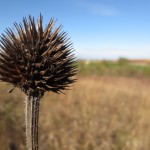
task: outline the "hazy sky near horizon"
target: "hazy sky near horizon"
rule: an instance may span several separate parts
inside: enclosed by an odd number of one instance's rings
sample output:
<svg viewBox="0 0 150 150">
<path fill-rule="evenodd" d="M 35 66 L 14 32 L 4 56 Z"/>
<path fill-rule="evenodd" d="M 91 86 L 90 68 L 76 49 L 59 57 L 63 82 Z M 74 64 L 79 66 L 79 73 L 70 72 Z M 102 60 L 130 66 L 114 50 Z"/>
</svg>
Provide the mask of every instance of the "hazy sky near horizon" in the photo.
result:
<svg viewBox="0 0 150 150">
<path fill-rule="evenodd" d="M 29 14 L 33 15 L 37 19 L 40 13 L 43 15 L 43 21 L 45 26 L 52 16 L 57 19 L 56 25 L 63 24 L 63 30 L 67 32 L 73 43 L 76 50 L 75 53 L 78 58 L 103 59 L 115 59 L 120 57 L 124 57 L 138 59 L 142 58 L 150 59 L 150 0 L 57 0 L 53 1 L 47 0 L 36 1 L 24 0 L 23 1 L 17 0 L 12 1 L 7 0 L 1 1 L 0 18 L 0 34 L 4 32 L 7 27 L 13 27 L 14 22 L 20 23 L 23 17 L 28 17 Z"/>
</svg>

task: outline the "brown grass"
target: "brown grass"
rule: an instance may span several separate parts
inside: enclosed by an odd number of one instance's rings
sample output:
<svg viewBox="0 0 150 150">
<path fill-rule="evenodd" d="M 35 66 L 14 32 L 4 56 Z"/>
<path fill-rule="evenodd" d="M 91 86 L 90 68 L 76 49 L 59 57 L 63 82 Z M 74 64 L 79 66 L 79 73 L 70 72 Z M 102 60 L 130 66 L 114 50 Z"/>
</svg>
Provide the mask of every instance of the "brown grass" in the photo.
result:
<svg viewBox="0 0 150 150">
<path fill-rule="evenodd" d="M 150 79 L 127 78 L 115 77 L 79 77 L 77 82 L 71 91 L 66 92 L 68 95 L 59 95 L 51 93 L 46 93 L 41 102 L 40 125 L 40 149 L 43 150 L 149 150 L 150 144 L 150 100 L 149 96 L 150 90 Z M 19 92 L 19 90 L 15 90 L 12 94 L 6 94 L 7 85 L 1 84 L 0 87 L 1 91 L 0 100 L 0 145 L 2 145 L 1 150 L 8 150 L 12 145 L 20 150 L 24 150 L 24 125 L 23 117 L 24 119 L 23 93 Z"/>
</svg>

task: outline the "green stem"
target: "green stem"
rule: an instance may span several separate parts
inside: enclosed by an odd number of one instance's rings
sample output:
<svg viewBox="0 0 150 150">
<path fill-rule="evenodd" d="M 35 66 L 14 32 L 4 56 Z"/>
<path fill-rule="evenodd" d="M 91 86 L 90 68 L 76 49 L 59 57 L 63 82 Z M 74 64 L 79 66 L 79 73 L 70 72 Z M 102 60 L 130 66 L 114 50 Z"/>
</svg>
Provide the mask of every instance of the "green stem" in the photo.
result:
<svg viewBox="0 0 150 150">
<path fill-rule="evenodd" d="M 38 129 L 39 113 L 40 97 L 36 92 L 35 94 L 31 94 L 33 95 L 27 97 L 26 104 L 25 112 L 26 128 L 26 134 L 27 146 L 28 150 L 38 150 L 39 146 L 38 141 Z"/>
</svg>

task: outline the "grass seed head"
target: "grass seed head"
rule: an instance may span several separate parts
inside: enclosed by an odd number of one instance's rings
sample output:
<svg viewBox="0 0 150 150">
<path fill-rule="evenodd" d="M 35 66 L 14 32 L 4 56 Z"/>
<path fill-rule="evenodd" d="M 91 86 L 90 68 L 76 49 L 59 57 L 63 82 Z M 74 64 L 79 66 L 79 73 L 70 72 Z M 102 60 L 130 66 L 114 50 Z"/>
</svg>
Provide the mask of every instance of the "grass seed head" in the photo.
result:
<svg viewBox="0 0 150 150">
<path fill-rule="evenodd" d="M 69 85 L 76 81 L 73 77 L 76 73 L 75 58 L 71 51 L 73 51 L 72 44 L 67 37 L 66 32 L 61 31 L 62 26 L 60 26 L 55 29 L 54 28 L 55 19 L 51 19 L 48 24 L 45 28 L 43 28 L 42 21 L 42 17 L 41 14 L 36 24 L 33 17 L 29 16 L 29 19 L 23 18 L 23 23 L 21 24 L 14 23 L 15 29 L 6 28 L 5 34 L 1 34 L 0 41 L 0 80 L 11 83 L 14 87 L 18 87 L 22 89 L 28 96 L 34 92 L 39 93 L 42 95 L 47 91 L 51 91 L 57 93 L 62 92 L 62 90 L 68 89 Z"/>
</svg>

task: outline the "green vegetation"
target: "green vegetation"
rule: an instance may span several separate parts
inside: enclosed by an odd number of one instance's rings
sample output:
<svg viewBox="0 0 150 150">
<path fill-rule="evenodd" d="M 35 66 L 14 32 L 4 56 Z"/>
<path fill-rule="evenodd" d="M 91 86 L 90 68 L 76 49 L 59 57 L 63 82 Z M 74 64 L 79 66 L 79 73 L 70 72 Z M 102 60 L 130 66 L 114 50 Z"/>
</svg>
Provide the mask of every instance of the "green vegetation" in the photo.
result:
<svg viewBox="0 0 150 150">
<path fill-rule="evenodd" d="M 84 61 L 79 61 L 79 74 L 84 75 L 90 75 L 107 76 L 116 76 L 133 77 L 149 77 L 150 75 L 150 65 L 142 65 L 134 63 L 131 62 L 126 59 L 125 59 L 122 58 L 117 61 Z"/>
</svg>

